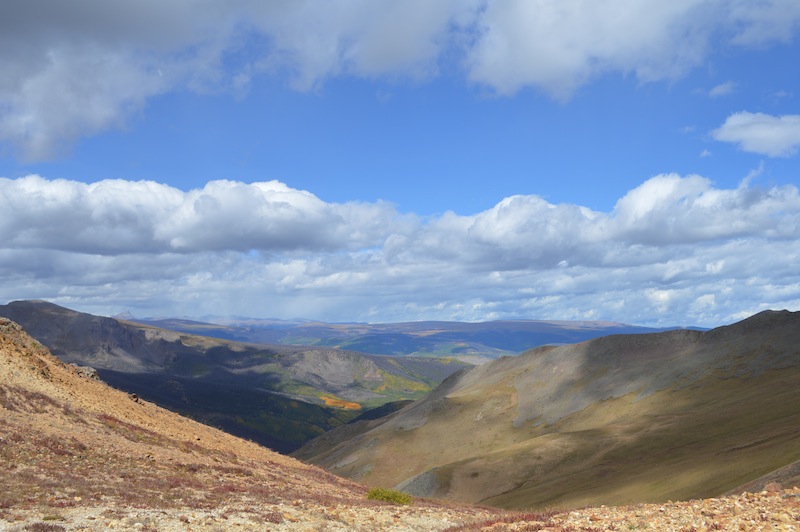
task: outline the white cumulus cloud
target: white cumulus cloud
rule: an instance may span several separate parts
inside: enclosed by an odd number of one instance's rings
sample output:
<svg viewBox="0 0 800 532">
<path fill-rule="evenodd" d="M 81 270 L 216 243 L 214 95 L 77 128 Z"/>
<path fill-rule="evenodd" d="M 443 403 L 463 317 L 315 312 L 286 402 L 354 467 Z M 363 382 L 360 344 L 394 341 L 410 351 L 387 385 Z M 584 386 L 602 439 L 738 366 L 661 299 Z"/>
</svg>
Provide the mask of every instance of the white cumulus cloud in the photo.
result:
<svg viewBox="0 0 800 532">
<path fill-rule="evenodd" d="M 633 72 L 645 82 L 678 76 L 701 61 L 706 54 L 709 24 L 703 9 L 708 3 L 701 0 L 682 0 L 670 2 L 641 2 L 633 0 L 610 0 L 599 2 L 588 0 L 561 1 L 551 0 L 528 1 L 515 0 L 504 2 L 489 2 L 478 23 L 480 37 L 468 54 L 471 79 L 493 87 L 502 93 L 512 93 L 526 86 L 538 86 L 557 97 L 568 97 L 575 89 L 598 75 L 610 71 Z"/>
<path fill-rule="evenodd" d="M 796 154 L 800 148 L 800 115 L 789 115 L 775 116 L 762 113 L 753 113 L 744 111 L 730 115 L 722 125 L 710 133 L 715 140 L 738 144 L 742 150 L 772 157 L 788 157 Z"/>
<path fill-rule="evenodd" d="M 181 253 L 219 251 L 245 252 L 251 250 L 267 253 L 301 250 L 341 250 L 366 248 L 381 244 L 386 235 L 384 227 L 393 226 L 399 233 L 412 226 L 389 205 L 360 203 L 328 204 L 306 191 L 293 189 L 277 181 L 248 184 L 230 181 L 211 181 L 203 188 L 184 192 L 167 185 L 146 181 L 105 180 L 90 184 L 64 180 L 49 180 L 33 175 L 18 179 L 0 179 L 0 238 L 7 248 L 31 249 L 36 248 L 102 255 L 115 255 L 127 253 Z"/>
</svg>

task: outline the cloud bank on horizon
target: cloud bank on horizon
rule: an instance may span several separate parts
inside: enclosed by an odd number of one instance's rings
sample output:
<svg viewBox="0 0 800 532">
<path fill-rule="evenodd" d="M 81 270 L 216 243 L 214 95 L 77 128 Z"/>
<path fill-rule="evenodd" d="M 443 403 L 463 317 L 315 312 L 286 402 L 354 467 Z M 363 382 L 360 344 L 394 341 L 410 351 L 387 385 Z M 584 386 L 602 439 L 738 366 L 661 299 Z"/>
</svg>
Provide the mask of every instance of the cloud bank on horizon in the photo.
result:
<svg viewBox="0 0 800 532">
<path fill-rule="evenodd" d="M 800 191 L 794 186 L 760 188 L 744 183 L 737 189 L 716 189 L 706 178 L 665 174 L 653 177 L 620 198 L 611 212 L 598 212 L 578 205 L 552 204 L 537 196 L 510 196 L 489 210 L 469 216 L 449 212 L 433 219 L 398 213 L 390 204 L 329 203 L 276 181 L 250 184 L 219 180 L 187 193 L 155 182 L 103 181 L 91 184 L 32 176 L 0 180 L 0 267 L 2 292 L 29 298 L 43 293 L 62 303 L 104 308 L 109 300 L 143 311 L 170 310 L 193 315 L 248 311 L 335 320 L 398 321 L 416 318 L 478 320 L 549 314 L 562 319 L 602 319 L 610 315 L 625 322 L 710 324 L 738 319 L 767 306 L 796 307 L 800 296 Z"/>
<path fill-rule="evenodd" d="M 317 318 L 332 321 L 393 321 L 423 319 L 483 320 L 504 318 L 599 319 L 656 325 L 727 323 L 766 308 L 800 308 L 800 193 L 794 184 L 760 183 L 765 159 L 791 165 L 800 151 L 800 117 L 790 87 L 778 87 L 748 108 L 732 108 L 702 135 L 705 143 L 696 160 L 714 161 L 717 144 L 760 157 L 738 172 L 739 186 L 724 186 L 699 172 L 674 172 L 670 166 L 622 188 L 610 210 L 526 193 L 511 195 L 477 213 L 460 212 L 459 207 L 432 216 L 405 212 L 388 201 L 325 201 L 313 191 L 290 186 L 291 179 L 217 179 L 191 188 L 150 180 L 104 179 L 88 182 L 32 172 L 0 178 L 0 292 L 10 299 L 43 298 L 81 310 L 110 314 L 127 309 L 138 315 L 240 315 Z M 313 94 L 338 79 L 379 83 L 400 79 L 422 86 L 445 78 L 506 102 L 531 89 L 557 106 L 568 106 L 586 88 L 612 76 L 632 77 L 639 85 L 672 84 L 699 69 L 713 70 L 718 49 L 734 56 L 794 44 L 800 29 L 800 2 L 793 0 L 494 0 L 210 1 L 8 0 L 0 8 L 0 156 L 30 164 L 66 158 L 80 141 L 125 129 L 159 97 L 184 94 L 221 95 L 247 100 L 260 79 L 279 79 L 294 91 Z M 746 79 L 723 79 L 708 84 L 703 97 L 716 103 L 748 90 Z M 770 99 L 787 103 L 787 111 L 762 103 Z"/>
</svg>

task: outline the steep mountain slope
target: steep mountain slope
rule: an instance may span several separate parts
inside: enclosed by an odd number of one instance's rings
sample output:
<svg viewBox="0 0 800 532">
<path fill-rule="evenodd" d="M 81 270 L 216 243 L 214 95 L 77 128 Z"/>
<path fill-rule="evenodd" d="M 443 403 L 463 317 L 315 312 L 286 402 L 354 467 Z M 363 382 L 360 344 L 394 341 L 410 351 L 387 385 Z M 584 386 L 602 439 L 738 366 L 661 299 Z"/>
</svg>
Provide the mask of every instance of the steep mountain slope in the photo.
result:
<svg viewBox="0 0 800 532">
<path fill-rule="evenodd" d="M 0 307 L 0 314 L 19 323 L 63 361 L 95 367 L 107 382 L 182 413 L 284 452 L 294 450 L 305 441 L 358 415 L 362 407 L 373 407 L 387 402 L 419 397 L 465 364 L 450 360 L 385 357 L 331 349 L 245 344 L 186 334 L 77 312 L 42 301 L 18 301 Z"/>
<path fill-rule="evenodd" d="M 509 357 L 453 375 L 426 397 L 385 418 L 362 423 L 359 431 L 350 426 L 336 429 L 298 451 L 295 455 L 321 465 L 339 475 L 377 485 L 394 485 L 416 494 L 516 508 L 553 505 L 560 507 L 683 499 L 718 495 L 800 460 L 800 313 L 764 312 L 740 323 L 706 332 L 680 330 L 654 334 L 610 336 L 575 345 L 539 348 L 515 357 Z M 784 479 L 799 481 L 796 470 Z"/>
<path fill-rule="evenodd" d="M 322 346 L 378 354 L 401 356 L 453 356 L 471 363 L 480 363 L 506 355 L 511 355 L 540 345 L 574 343 L 611 334 L 631 334 L 655 332 L 660 330 L 609 322 L 593 321 L 576 322 L 564 321 L 511 320 L 472 323 L 436 321 L 378 324 L 357 323 L 285 322 L 249 319 L 235 320 L 219 320 L 225 323 L 208 323 L 177 319 L 137 320 L 161 328 L 231 340 L 250 342 L 292 345 Z"/>
<path fill-rule="evenodd" d="M 490 518 L 495 512 L 458 505 L 446 505 L 418 499 L 413 506 L 399 507 L 367 500 L 365 488 L 259 446 L 182 417 L 114 389 L 57 360 L 41 344 L 24 333 L 18 325 L 0 317 L 0 517 L 0 530 L 217 530 L 230 529 L 255 530 L 437 530 L 466 521 Z"/>
</svg>

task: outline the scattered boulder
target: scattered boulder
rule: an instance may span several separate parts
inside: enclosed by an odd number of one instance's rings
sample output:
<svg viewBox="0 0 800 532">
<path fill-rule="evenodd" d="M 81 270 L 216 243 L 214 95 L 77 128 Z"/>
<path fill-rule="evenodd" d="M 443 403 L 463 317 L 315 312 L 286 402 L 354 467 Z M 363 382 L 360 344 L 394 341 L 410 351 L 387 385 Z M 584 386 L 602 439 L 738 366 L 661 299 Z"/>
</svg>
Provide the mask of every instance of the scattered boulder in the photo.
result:
<svg viewBox="0 0 800 532">
<path fill-rule="evenodd" d="M 95 380 L 100 380 L 99 374 L 95 368 L 88 366 L 80 366 L 76 364 L 72 363 L 68 365 L 73 367 L 75 371 L 79 376 Z"/>
</svg>

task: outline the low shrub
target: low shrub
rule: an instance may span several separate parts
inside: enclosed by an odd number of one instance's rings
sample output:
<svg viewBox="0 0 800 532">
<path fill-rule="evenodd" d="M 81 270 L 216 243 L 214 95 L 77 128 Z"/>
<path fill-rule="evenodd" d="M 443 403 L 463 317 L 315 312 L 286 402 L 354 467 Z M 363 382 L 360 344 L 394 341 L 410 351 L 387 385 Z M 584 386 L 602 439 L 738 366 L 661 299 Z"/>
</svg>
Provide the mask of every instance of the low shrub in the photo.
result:
<svg viewBox="0 0 800 532">
<path fill-rule="evenodd" d="M 387 502 L 394 504 L 407 505 L 411 503 L 413 499 L 409 494 L 394 489 L 380 488 L 370 488 L 367 493 L 367 499 Z"/>
<path fill-rule="evenodd" d="M 26 525 L 24 529 L 25 531 L 38 532 L 57 532 L 66 531 L 65 527 L 59 525 L 41 522 Z"/>
<path fill-rule="evenodd" d="M 529 532 L 552 528 L 555 526 L 552 521 L 552 517 L 556 516 L 559 512 L 552 510 L 544 510 L 539 512 L 513 513 L 511 515 L 499 516 L 489 519 L 450 527 L 443 530 L 443 532 L 467 532 L 478 531 L 503 525 L 516 525 L 514 530 Z M 586 527 L 581 529 L 589 532 L 594 529 Z M 562 530 L 571 530 L 565 528 Z"/>
</svg>

